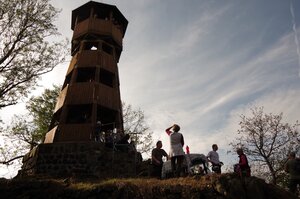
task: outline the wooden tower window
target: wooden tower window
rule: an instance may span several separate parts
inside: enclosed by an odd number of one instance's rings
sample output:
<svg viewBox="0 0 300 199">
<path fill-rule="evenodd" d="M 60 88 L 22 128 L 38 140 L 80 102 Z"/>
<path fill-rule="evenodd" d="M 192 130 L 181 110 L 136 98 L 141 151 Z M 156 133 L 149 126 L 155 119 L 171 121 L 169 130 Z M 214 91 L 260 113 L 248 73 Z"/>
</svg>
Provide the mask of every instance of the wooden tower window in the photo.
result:
<svg viewBox="0 0 300 199">
<path fill-rule="evenodd" d="M 98 50 L 98 42 L 85 42 L 84 47 L 83 51 L 84 50 Z"/>
<path fill-rule="evenodd" d="M 61 113 L 61 109 L 60 109 L 55 113 L 54 114 L 52 118 L 52 120 L 48 130 L 50 130 L 59 124 L 59 120 Z"/>
<path fill-rule="evenodd" d="M 106 70 L 102 69 L 100 69 L 100 83 L 101 83 L 113 88 L 114 87 L 114 83 L 115 75 L 112 73 Z"/>
<path fill-rule="evenodd" d="M 115 121 L 117 113 L 116 111 L 105 107 L 99 106 L 98 105 L 97 112 L 97 121 L 101 121 L 101 122 L 103 126 L 103 130 L 112 130 L 116 127 L 117 123 L 116 125 Z"/>
<path fill-rule="evenodd" d="M 110 46 L 104 43 L 102 45 L 102 50 L 107 53 L 111 55 L 113 54 L 113 48 Z"/>
<path fill-rule="evenodd" d="M 66 123 L 72 124 L 91 123 L 92 107 L 92 105 L 90 104 L 87 104 L 83 105 L 69 105 L 68 108 L 68 114 Z"/>
<path fill-rule="evenodd" d="M 69 84 L 70 84 L 73 71 L 69 73 L 66 77 L 63 85 L 62 90 Z"/>
<path fill-rule="evenodd" d="M 78 73 L 77 77 L 76 82 L 93 82 L 95 79 L 95 68 L 80 68 L 78 69 Z"/>
</svg>

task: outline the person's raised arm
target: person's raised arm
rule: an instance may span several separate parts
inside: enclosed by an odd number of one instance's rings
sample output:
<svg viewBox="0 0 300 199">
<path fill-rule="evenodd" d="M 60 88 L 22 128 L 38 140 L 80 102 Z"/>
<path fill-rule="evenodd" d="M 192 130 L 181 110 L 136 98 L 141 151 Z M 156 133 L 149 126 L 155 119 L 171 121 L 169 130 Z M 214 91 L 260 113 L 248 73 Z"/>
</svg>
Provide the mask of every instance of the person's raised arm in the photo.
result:
<svg viewBox="0 0 300 199">
<path fill-rule="evenodd" d="M 168 135 L 170 135 L 172 133 L 171 129 L 172 129 L 174 125 L 172 125 L 172 126 L 168 128 L 165 130 Z"/>
</svg>

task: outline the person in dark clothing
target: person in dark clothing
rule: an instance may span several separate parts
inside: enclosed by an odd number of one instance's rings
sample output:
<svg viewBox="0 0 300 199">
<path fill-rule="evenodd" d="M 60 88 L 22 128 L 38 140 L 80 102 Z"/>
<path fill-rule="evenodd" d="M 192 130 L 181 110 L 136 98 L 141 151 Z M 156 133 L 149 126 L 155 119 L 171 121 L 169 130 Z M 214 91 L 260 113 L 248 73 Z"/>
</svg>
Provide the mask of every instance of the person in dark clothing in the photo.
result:
<svg viewBox="0 0 300 199">
<path fill-rule="evenodd" d="M 298 158 L 296 158 L 296 154 L 295 152 L 291 152 L 289 155 L 289 158 L 286 164 L 285 165 L 285 171 L 290 174 L 289 179 L 289 191 L 292 193 L 296 193 L 297 187 L 298 184 L 300 187 L 300 159 Z"/>
<path fill-rule="evenodd" d="M 116 144 L 116 149 L 124 152 L 128 152 L 129 146 L 130 142 L 129 144 L 130 135 L 128 134 L 127 134 L 121 138 Z"/>
<path fill-rule="evenodd" d="M 96 142 L 101 141 L 101 125 L 102 127 L 101 121 L 97 121 L 96 123 L 95 132 L 95 141 L 98 141 Z"/>
<path fill-rule="evenodd" d="M 159 140 L 156 144 L 156 149 L 155 147 L 152 151 L 151 159 L 152 167 L 152 171 L 151 176 L 159 178 L 161 178 L 161 175 L 163 163 L 162 156 L 167 157 L 168 160 L 169 158 L 169 157 L 165 150 L 162 149 L 162 142 L 160 141 Z"/>
<path fill-rule="evenodd" d="M 114 148 L 114 143 L 113 132 L 110 130 L 106 131 L 104 134 L 104 138 L 105 146 L 109 148 L 113 148 L 112 149 Z"/>
<path fill-rule="evenodd" d="M 241 177 L 249 177 L 251 176 L 251 172 L 246 155 L 244 154 L 242 149 L 240 147 L 238 150 L 237 148 L 237 153 L 239 156 L 239 163 L 237 165 L 237 171 Z"/>
</svg>

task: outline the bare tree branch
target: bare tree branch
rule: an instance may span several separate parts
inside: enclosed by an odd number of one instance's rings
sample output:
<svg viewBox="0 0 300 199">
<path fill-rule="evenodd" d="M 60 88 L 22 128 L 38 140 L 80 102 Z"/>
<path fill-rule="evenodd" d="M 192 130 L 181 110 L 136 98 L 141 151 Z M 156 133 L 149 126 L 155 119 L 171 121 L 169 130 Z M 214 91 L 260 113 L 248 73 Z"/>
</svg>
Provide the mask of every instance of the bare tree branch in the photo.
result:
<svg viewBox="0 0 300 199">
<path fill-rule="evenodd" d="M 9 163 L 17 159 L 23 158 L 25 156 L 23 155 L 19 156 L 18 156 L 11 159 L 7 161 L 0 161 L 1 164 L 4 164 L 9 165 Z"/>
<path fill-rule="evenodd" d="M 1 1 L 0 8 L 1 12 L 0 29 L 1 29 L 0 36 L 0 109 L 7 106 L 15 104 L 29 93 L 35 86 L 39 77 L 44 74 L 52 71 L 54 67 L 63 62 L 66 54 L 68 53 L 67 42 L 54 42 L 55 40 L 54 36 L 60 35 L 59 34 L 55 25 L 54 26 L 54 21 L 60 11 L 56 9 L 51 5 L 49 0 L 28 0 L 24 1 L 14 0 L 8 1 Z M 51 36 L 52 43 L 48 43 L 48 36 Z"/>
</svg>

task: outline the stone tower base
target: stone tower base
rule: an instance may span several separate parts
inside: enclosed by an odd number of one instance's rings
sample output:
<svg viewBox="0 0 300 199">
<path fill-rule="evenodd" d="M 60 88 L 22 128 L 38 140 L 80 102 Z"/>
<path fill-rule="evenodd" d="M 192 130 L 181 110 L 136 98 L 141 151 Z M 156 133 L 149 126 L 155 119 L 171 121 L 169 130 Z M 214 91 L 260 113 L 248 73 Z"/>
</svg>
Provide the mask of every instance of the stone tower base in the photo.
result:
<svg viewBox="0 0 300 199">
<path fill-rule="evenodd" d="M 136 153 L 131 153 L 116 151 L 109 148 L 105 147 L 103 143 L 91 142 L 77 142 L 75 143 L 62 143 L 40 144 L 23 157 L 23 165 L 19 173 L 19 177 L 41 175 L 45 175 L 55 177 L 86 177 L 90 176 L 99 178 L 130 177 L 136 177 L 138 162 Z"/>
</svg>

